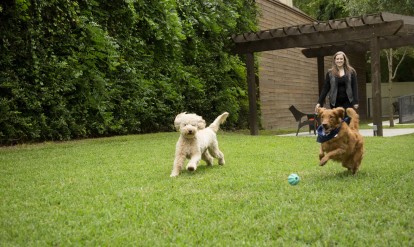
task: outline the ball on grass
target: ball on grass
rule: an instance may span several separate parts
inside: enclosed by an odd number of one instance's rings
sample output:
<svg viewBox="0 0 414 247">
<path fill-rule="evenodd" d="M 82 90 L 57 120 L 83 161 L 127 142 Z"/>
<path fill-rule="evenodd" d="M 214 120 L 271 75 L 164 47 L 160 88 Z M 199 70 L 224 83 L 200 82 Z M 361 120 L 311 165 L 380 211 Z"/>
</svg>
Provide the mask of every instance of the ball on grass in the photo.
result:
<svg viewBox="0 0 414 247">
<path fill-rule="evenodd" d="M 300 179 L 300 178 L 297 174 L 293 173 L 294 174 L 290 174 L 288 177 L 288 181 L 290 185 L 297 185 L 299 183 Z"/>
</svg>

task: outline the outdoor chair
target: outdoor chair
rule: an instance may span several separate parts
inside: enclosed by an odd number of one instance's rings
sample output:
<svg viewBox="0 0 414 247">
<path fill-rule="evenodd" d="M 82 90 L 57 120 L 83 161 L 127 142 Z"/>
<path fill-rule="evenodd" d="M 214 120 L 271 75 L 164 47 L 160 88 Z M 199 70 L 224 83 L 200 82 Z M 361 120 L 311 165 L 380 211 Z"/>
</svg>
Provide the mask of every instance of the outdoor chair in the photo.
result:
<svg viewBox="0 0 414 247">
<path fill-rule="evenodd" d="M 296 137 L 298 134 L 300 129 L 304 126 L 309 126 L 309 135 L 313 129 L 315 136 L 316 134 L 316 130 L 318 126 L 318 123 L 317 116 L 315 113 L 309 114 L 304 113 L 298 110 L 295 106 L 291 105 L 289 108 L 295 119 L 298 124 L 298 128 L 297 130 Z"/>
<path fill-rule="evenodd" d="M 399 113 L 399 102 L 394 102 L 392 103 L 393 107 L 393 112 L 394 110 L 393 114 L 395 115 L 398 115 Z"/>
</svg>

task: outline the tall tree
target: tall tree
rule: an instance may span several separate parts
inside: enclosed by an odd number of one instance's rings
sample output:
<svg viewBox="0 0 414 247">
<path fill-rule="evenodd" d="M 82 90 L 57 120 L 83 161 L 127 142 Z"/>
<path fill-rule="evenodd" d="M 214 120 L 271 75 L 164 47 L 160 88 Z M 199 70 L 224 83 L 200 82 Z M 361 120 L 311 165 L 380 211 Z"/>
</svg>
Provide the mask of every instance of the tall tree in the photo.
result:
<svg viewBox="0 0 414 247">
<path fill-rule="evenodd" d="M 348 0 L 348 4 L 346 6 L 347 11 L 352 15 L 360 15 L 370 13 L 386 11 L 406 15 L 414 15 L 414 0 Z M 387 49 L 382 52 L 382 56 L 386 58 L 387 63 L 388 75 L 388 96 L 389 100 L 388 105 L 389 123 L 390 127 L 394 127 L 394 114 L 393 85 L 393 80 L 395 79 L 397 71 L 404 59 L 407 53 L 407 50 L 411 50 L 412 54 L 413 47 L 409 48 L 405 48 L 395 49 Z"/>
<path fill-rule="evenodd" d="M 347 12 L 345 6 L 346 2 L 342 0 L 293 0 L 293 5 L 295 6 L 309 15 L 320 21 L 324 21 L 337 18 L 346 17 L 348 13 Z"/>
<path fill-rule="evenodd" d="M 385 50 L 384 51 L 386 56 L 388 67 L 388 90 L 389 106 L 388 111 L 389 109 L 389 123 L 390 127 L 394 127 L 394 105 L 392 87 L 393 89 L 393 80 L 395 79 L 398 69 L 407 53 L 407 47 L 404 51 L 398 63 L 394 69 L 394 61 L 393 61 L 396 56 L 395 54 L 394 56 L 394 49 L 390 48 Z M 399 51 L 398 49 L 397 52 Z"/>
<path fill-rule="evenodd" d="M 406 15 L 414 15 L 414 0 L 347 0 L 346 2 L 345 8 L 349 13 L 351 15 L 358 15 L 385 11 L 390 12 Z"/>
</svg>

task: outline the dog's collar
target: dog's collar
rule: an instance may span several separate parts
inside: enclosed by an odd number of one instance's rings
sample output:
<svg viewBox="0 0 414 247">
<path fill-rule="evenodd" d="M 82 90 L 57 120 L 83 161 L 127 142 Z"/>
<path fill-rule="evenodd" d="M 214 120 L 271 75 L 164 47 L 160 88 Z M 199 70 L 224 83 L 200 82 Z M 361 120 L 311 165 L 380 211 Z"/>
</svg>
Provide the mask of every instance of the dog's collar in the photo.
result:
<svg viewBox="0 0 414 247">
<path fill-rule="evenodd" d="M 322 125 L 319 126 L 317 130 L 318 134 L 317 138 L 317 142 L 322 143 L 330 140 L 337 136 L 339 132 L 343 121 L 342 121 L 338 128 L 336 128 L 328 133 L 330 134 L 325 134 L 325 133 L 324 129 Z"/>
<path fill-rule="evenodd" d="M 328 134 L 326 134 L 322 125 L 319 126 L 317 130 L 318 134 L 317 138 L 317 142 L 322 143 L 330 140 L 337 136 L 337 135 L 339 132 L 343 122 L 344 122 L 349 125 L 351 120 L 351 118 L 349 117 L 345 117 L 341 122 L 338 128 L 337 128 L 333 130 Z"/>
</svg>

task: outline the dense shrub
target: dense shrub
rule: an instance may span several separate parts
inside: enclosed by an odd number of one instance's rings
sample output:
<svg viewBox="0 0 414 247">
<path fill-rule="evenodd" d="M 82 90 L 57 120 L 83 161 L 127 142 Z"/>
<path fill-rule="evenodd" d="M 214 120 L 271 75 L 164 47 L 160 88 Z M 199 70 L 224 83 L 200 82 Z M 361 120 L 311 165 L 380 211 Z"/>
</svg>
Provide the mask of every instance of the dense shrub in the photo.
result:
<svg viewBox="0 0 414 247">
<path fill-rule="evenodd" d="M 203 115 L 208 122 L 223 111 L 231 112 L 226 128 L 242 128 L 247 126 L 247 97 L 244 65 L 240 58 L 230 53 L 231 44 L 230 35 L 256 29 L 256 8 L 253 0 L 162 0 L 158 1 L 130 0 L 5 0 L 0 3 L 0 63 L 2 68 L 0 72 L 0 144 L 52 140 L 56 140 L 172 130 L 173 116 L 182 111 L 196 112 Z"/>
</svg>

